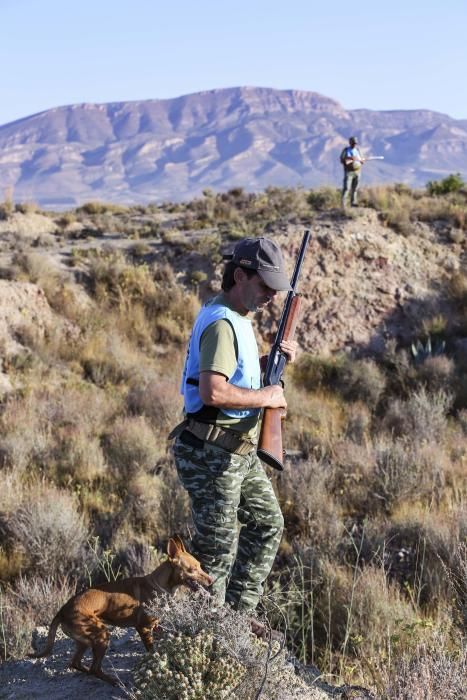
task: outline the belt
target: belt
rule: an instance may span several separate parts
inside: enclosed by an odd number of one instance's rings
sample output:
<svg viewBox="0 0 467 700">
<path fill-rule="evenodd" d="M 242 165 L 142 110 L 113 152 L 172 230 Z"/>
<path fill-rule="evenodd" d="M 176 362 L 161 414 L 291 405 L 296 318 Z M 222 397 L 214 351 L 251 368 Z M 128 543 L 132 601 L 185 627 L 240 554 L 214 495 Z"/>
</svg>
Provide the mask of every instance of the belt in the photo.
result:
<svg viewBox="0 0 467 700">
<path fill-rule="evenodd" d="M 212 444 L 234 454 L 243 455 L 247 455 L 255 449 L 256 445 L 255 441 L 231 430 L 209 423 L 202 423 L 191 418 L 187 418 L 170 432 L 168 439 L 173 439 L 181 435 L 184 431 L 188 431 L 208 444 Z"/>
</svg>

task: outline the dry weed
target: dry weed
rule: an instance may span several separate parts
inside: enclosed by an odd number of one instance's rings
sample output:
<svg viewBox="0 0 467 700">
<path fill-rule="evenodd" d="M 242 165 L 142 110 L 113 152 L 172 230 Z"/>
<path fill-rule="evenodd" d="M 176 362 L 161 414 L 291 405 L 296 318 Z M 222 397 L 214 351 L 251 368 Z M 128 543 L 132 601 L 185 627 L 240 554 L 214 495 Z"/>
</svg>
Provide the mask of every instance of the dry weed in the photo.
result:
<svg viewBox="0 0 467 700">
<path fill-rule="evenodd" d="M 439 501 L 444 483 L 444 470 L 449 461 L 443 449 L 435 443 L 422 443 L 419 447 L 408 438 L 403 440 L 393 440 L 381 439 L 375 446 L 375 461 L 373 473 L 370 478 L 370 491 L 374 499 L 378 499 L 387 511 L 392 510 L 399 502 L 414 499 L 426 499 Z"/>
<path fill-rule="evenodd" d="M 353 401 L 361 401 L 371 409 L 375 407 L 384 391 L 386 384 L 386 378 L 382 371 L 375 362 L 369 359 L 357 360 L 347 359 L 337 370 L 336 388 L 346 400 Z"/>
<path fill-rule="evenodd" d="M 447 414 L 452 405 L 453 397 L 442 390 L 431 393 L 422 388 L 417 391 L 407 400 L 393 399 L 389 404 L 383 422 L 384 428 L 396 436 L 407 436 L 413 443 L 428 442 L 442 442 L 447 426 Z"/>
<path fill-rule="evenodd" d="M 182 419 L 182 400 L 179 393 L 180 378 L 172 379 L 171 377 L 163 378 L 159 376 L 147 376 L 140 374 L 131 384 L 127 397 L 127 403 L 130 413 L 137 415 L 144 415 L 150 422 L 155 431 L 164 436 Z"/>
<path fill-rule="evenodd" d="M 140 471 L 148 471 L 154 467 L 157 461 L 165 451 L 165 445 L 161 449 L 149 424 L 145 418 L 141 417 L 122 417 L 117 419 L 112 428 L 103 438 L 104 453 L 116 476 L 127 483 L 133 477 Z"/>
<path fill-rule="evenodd" d="M 278 483 L 279 498 L 286 525 L 286 538 L 290 541 L 300 541 L 308 544 L 318 553 L 330 555 L 335 552 L 344 528 L 338 506 L 329 493 L 326 486 L 329 476 L 329 468 L 327 463 L 316 461 L 311 458 L 307 461 L 301 461 L 293 465 L 292 469 L 285 472 Z"/>
<path fill-rule="evenodd" d="M 435 357 L 429 357 L 418 367 L 418 378 L 420 382 L 424 384 L 428 392 L 432 394 L 442 391 L 449 393 L 454 393 L 455 389 L 455 362 L 450 358 L 444 355 Z"/>
<path fill-rule="evenodd" d="M 59 576 L 67 575 L 82 562 L 88 533 L 83 517 L 79 512 L 75 498 L 67 492 L 45 484 L 38 484 L 30 488 L 18 509 L 9 513 L 6 520 L 7 528 L 14 546 L 24 552 L 30 568 L 37 574 Z"/>
<path fill-rule="evenodd" d="M 32 618 L 36 626 L 49 624 L 59 609 L 75 592 L 75 584 L 66 577 L 59 579 L 48 576 L 33 576 L 29 578 L 21 575 L 9 590 L 9 594 L 16 607 L 28 613 Z"/>
<path fill-rule="evenodd" d="M 370 409 L 363 402 L 356 402 L 351 404 L 347 407 L 346 414 L 347 425 L 346 426 L 346 437 L 358 444 L 365 444 L 368 440 L 371 427 L 372 417 Z"/>
<path fill-rule="evenodd" d="M 324 391 L 309 393 L 299 388 L 288 392 L 288 410 L 287 417 L 284 427 L 284 443 L 291 449 L 298 449 L 304 457 L 320 458 L 331 453 L 333 443 L 341 438 L 345 424 L 345 409 L 338 397 Z"/>
<path fill-rule="evenodd" d="M 137 368 L 144 361 L 138 351 L 126 338 L 115 331 L 109 330 L 105 331 L 99 331 L 89 337 L 82 347 L 80 359 L 86 378 L 98 386 L 103 387 L 107 385 L 123 383 L 131 379 Z"/>
<path fill-rule="evenodd" d="M 384 700 L 463 700 L 466 696 L 467 660 L 467 649 L 452 653 L 445 650 L 445 639 L 436 637 L 431 644 L 425 642 L 419 645 L 414 654 L 405 656 L 392 667 L 390 677 L 383 696 Z"/>
<path fill-rule="evenodd" d="M 361 516 L 369 511 L 372 499 L 369 490 L 374 462 L 374 452 L 370 443 L 359 444 L 349 439 L 342 439 L 334 443 L 327 468 L 327 485 L 334 498 L 343 508 L 345 512 Z"/>
</svg>

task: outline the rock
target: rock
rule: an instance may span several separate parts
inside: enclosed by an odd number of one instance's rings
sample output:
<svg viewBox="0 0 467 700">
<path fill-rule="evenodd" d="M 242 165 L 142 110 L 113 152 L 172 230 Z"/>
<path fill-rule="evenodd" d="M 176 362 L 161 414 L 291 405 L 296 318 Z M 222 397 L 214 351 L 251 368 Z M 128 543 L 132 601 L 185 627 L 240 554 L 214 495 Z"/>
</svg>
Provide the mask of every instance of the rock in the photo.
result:
<svg viewBox="0 0 467 700">
<path fill-rule="evenodd" d="M 7 375 L 1 372 L 0 373 L 0 399 L 4 397 L 7 394 L 13 391 L 13 387 L 10 380 Z"/>
<path fill-rule="evenodd" d="M 23 282 L 0 280 L 0 342 L 2 346 L 4 357 L 8 358 L 23 350 L 23 346 L 18 340 L 17 334 L 24 331 L 31 332 L 36 336 L 44 336 L 47 331 L 52 329 L 74 337 L 80 332 L 71 322 L 60 317 L 53 312 L 42 289 L 35 284 Z"/>
</svg>

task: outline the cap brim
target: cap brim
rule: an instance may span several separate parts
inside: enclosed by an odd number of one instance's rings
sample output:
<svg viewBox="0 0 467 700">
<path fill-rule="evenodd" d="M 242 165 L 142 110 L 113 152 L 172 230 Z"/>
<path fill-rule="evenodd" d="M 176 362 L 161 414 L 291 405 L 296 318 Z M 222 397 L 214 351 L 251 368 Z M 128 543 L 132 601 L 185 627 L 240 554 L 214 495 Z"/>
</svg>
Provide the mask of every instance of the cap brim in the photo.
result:
<svg viewBox="0 0 467 700">
<path fill-rule="evenodd" d="M 261 270 L 257 270 L 257 272 L 267 286 L 276 291 L 291 291 L 290 282 L 286 275 L 282 272 L 276 272 Z"/>
</svg>

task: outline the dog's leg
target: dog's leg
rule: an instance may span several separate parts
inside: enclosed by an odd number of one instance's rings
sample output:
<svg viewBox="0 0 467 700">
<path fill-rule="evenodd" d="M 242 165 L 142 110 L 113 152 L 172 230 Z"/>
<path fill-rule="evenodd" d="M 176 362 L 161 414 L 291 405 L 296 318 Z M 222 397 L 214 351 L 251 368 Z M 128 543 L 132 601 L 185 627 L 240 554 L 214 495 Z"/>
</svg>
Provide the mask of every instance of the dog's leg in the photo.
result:
<svg viewBox="0 0 467 700">
<path fill-rule="evenodd" d="M 90 645 L 83 642 L 84 641 L 79 641 L 75 640 L 76 646 L 76 650 L 74 655 L 71 660 L 70 667 L 83 672 L 88 672 L 88 668 L 84 666 L 81 662 L 84 654 L 86 650 Z"/>
<path fill-rule="evenodd" d="M 107 650 L 109 644 L 110 634 L 106 626 L 98 620 L 96 620 L 92 638 L 92 644 L 93 660 L 89 669 L 89 673 L 113 685 L 117 685 L 117 679 L 103 672 L 101 667 L 103 658 Z"/>
<path fill-rule="evenodd" d="M 158 626 L 159 620 L 155 617 L 147 613 L 141 608 L 138 612 L 138 618 L 135 626 L 147 651 L 151 652 L 153 648 L 153 630 Z"/>
</svg>

